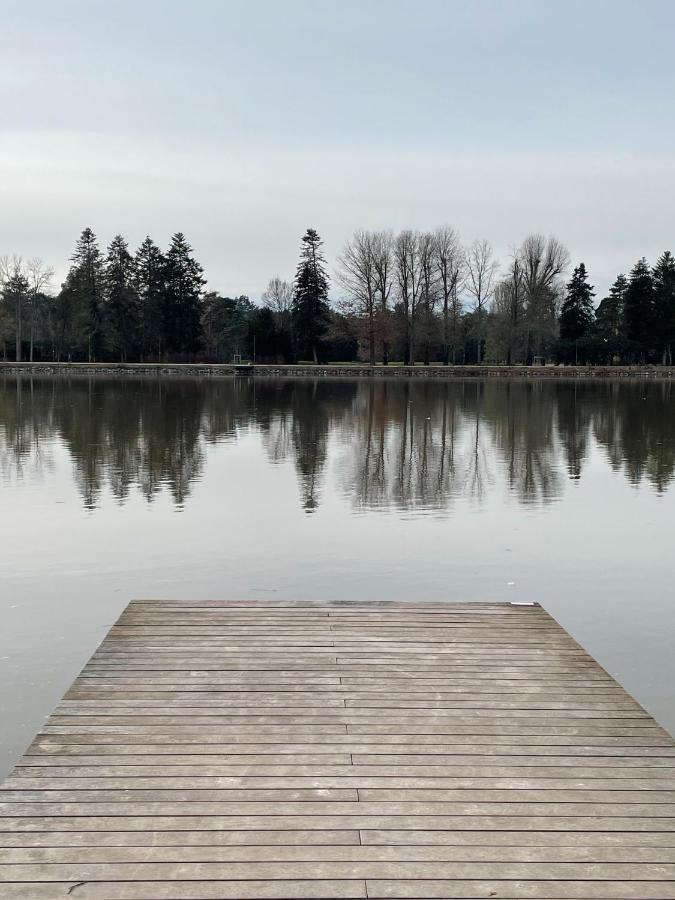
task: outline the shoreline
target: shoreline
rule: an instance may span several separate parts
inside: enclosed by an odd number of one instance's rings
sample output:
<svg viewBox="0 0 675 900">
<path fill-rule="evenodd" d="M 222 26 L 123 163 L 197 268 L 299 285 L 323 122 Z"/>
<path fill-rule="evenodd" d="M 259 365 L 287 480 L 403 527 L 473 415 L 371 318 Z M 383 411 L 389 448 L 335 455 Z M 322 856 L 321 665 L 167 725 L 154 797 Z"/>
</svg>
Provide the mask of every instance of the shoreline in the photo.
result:
<svg viewBox="0 0 675 900">
<path fill-rule="evenodd" d="M 561 365 L 525 366 L 489 365 L 422 366 L 348 364 L 299 364 L 295 365 L 265 364 L 137 363 L 0 362 L 0 375 L 11 376 L 28 375 L 32 376 L 167 377 L 187 376 L 205 378 L 256 377 L 292 378 L 406 378 L 440 380 L 518 378 L 530 380 L 555 379 L 609 379 L 626 378 L 658 380 L 670 380 L 675 378 L 675 366 L 567 366 Z"/>
</svg>

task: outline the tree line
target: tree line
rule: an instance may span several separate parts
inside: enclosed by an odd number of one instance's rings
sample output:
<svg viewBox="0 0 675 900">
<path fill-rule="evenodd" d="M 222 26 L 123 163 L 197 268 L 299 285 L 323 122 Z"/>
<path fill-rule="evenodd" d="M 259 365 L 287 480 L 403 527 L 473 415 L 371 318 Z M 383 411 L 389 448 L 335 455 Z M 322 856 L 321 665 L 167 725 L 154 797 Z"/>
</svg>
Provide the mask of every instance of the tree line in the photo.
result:
<svg viewBox="0 0 675 900">
<path fill-rule="evenodd" d="M 257 305 L 244 295 L 229 297 L 207 289 L 203 270 L 183 233 L 176 233 L 165 252 L 148 236 L 134 253 L 122 235 L 116 235 L 103 253 L 93 231 L 87 227 L 78 238 L 66 279 L 58 291 L 50 290 L 54 271 L 39 259 L 0 258 L 0 337 L 3 359 L 74 361 L 186 361 L 229 362 L 235 359 L 290 363 L 302 361 L 426 364 L 641 363 L 671 364 L 675 337 L 675 258 L 666 250 L 652 267 L 642 257 L 627 274 L 619 274 L 607 295 L 595 305 L 596 294 L 583 261 L 570 273 L 569 253 L 557 238 L 530 234 L 501 268 L 487 239 L 464 247 L 455 228 L 445 226 L 429 232 L 404 229 L 399 232 L 359 230 L 344 244 L 331 279 L 319 234 L 310 227 L 303 237 L 294 281 L 272 278 Z"/>
</svg>

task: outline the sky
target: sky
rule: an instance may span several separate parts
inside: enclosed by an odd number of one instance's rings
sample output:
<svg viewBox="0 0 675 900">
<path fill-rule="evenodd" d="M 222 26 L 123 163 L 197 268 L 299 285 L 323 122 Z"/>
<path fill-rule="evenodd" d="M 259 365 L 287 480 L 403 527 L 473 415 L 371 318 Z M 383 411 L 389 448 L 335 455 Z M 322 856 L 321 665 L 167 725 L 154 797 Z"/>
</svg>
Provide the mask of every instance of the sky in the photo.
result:
<svg viewBox="0 0 675 900">
<path fill-rule="evenodd" d="M 416 0 L 190 0 L 115 0 L 2 0 L 0 43 L 0 252 L 42 257 L 62 280 L 78 233 L 90 225 L 104 246 L 120 231 L 135 248 L 148 233 L 163 247 L 175 231 L 184 231 L 206 271 L 209 289 L 258 298 L 271 276 L 293 277 L 302 233 L 311 225 L 322 234 L 330 268 L 344 243 L 357 228 L 455 226 L 465 242 L 487 237 L 503 265 L 528 232 L 554 233 L 568 247 L 574 264 L 584 261 L 600 293 L 643 254 L 652 262 L 666 247 L 675 250 L 675 63 L 672 52 L 675 6 L 670 0 Z"/>
</svg>

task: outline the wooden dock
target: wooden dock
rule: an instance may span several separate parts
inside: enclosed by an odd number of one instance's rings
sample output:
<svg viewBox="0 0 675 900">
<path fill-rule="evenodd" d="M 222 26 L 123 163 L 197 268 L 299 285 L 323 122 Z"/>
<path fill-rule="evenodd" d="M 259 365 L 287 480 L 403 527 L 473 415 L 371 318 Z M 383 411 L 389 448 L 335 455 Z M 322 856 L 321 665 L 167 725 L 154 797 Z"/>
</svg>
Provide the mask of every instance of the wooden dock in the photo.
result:
<svg viewBox="0 0 675 900">
<path fill-rule="evenodd" d="M 675 899 L 675 742 L 541 607 L 509 604 L 277 603 L 145 601 L 130 604 L 1 789 L 0 899 L 23 900 L 70 897 L 103 900 L 216 900 L 220 898 L 499 898 L 539 900 Z"/>
</svg>

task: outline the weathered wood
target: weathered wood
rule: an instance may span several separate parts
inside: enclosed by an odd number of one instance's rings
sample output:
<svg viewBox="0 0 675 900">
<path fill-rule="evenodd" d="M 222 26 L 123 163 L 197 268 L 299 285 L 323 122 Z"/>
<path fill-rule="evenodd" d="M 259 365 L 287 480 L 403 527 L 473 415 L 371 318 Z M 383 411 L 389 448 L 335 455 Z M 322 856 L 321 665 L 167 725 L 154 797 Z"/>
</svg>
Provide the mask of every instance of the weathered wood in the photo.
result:
<svg viewBox="0 0 675 900">
<path fill-rule="evenodd" d="M 540 607 L 503 604 L 218 602 L 161 600 L 131 602 L 0 790 L 0 896 L 19 900 L 66 897 L 106 900 L 224 900 L 228 898 L 296 897 L 537 898 L 541 900 L 675 900 L 675 741 Z"/>
</svg>

